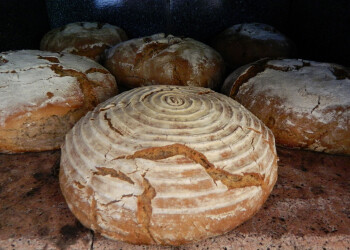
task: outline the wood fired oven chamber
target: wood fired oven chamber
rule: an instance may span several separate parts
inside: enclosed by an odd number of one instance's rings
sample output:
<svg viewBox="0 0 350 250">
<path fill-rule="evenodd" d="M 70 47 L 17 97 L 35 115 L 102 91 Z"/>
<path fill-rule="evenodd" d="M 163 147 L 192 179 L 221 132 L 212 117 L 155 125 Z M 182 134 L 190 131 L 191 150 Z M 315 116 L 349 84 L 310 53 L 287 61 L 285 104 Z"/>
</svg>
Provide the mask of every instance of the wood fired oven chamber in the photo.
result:
<svg viewBox="0 0 350 250">
<path fill-rule="evenodd" d="M 350 67 L 350 0 L 167 0 L 45 0 L 0 0 L 0 51 L 24 49 L 38 49 L 41 37 L 51 29 L 74 21 L 91 21 L 108 22 L 124 29 L 130 38 L 162 32 L 180 36 L 192 37 L 205 42 L 223 29 L 237 23 L 250 22 L 260 22 L 272 25 L 293 40 L 297 46 L 299 58 L 320 61 L 337 63 Z M 280 248 L 287 249 L 342 249 L 350 247 L 350 156 L 337 156 L 311 152 L 278 148 L 279 164 L 279 179 L 272 193 L 264 206 L 253 218 L 228 234 L 181 247 L 181 249 L 235 249 L 239 248 L 258 249 Z M 59 190 L 58 174 L 60 151 L 10 155 L 0 154 L 0 249 L 146 249 L 141 246 L 133 246 L 125 243 L 109 241 L 81 226 L 70 212 Z M 147 249 L 162 249 L 155 246 Z"/>
</svg>

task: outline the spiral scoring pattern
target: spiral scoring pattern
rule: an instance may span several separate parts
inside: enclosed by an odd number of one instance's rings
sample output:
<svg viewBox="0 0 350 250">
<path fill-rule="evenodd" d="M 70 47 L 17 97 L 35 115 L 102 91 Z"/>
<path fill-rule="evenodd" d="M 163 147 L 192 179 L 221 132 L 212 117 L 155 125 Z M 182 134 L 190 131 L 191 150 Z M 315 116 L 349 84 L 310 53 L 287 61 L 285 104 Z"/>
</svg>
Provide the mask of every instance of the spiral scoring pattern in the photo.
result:
<svg viewBox="0 0 350 250">
<path fill-rule="evenodd" d="M 61 171 L 60 178 L 62 191 L 72 211 L 84 225 L 100 232 L 107 237 L 142 244 L 180 244 L 226 232 L 250 217 L 257 211 L 270 192 L 276 180 L 277 172 L 277 160 L 273 135 L 259 120 L 232 99 L 208 89 L 193 87 L 167 86 L 148 86 L 125 92 L 101 104 L 77 123 L 67 136 L 65 144 L 62 148 Z"/>
</svg>

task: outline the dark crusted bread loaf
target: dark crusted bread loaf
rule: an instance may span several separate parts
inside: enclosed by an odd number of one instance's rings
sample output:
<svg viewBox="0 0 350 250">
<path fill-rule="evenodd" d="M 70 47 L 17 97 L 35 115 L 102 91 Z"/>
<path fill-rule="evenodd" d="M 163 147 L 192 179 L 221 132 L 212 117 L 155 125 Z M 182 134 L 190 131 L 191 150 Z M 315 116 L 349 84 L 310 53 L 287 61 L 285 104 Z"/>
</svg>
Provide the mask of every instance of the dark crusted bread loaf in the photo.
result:
<svg viewBox="0 0 350 250">
<path fill-rule="evenodd" d="M 105 50 L 123 41 L 128 40 L 124 30 L 116 26 L 104 23 L 88 22 L 78 22 L 76 23 L 71 23 L 61 27 L 52 30 L 45 34 L 41 41 L 40 49 L 55 52 L 66 52 L 88 57 L 96 61 L 99 61 Z"/>
<path fill-rule="evenodd" d="M 123 93 L 101 104 L 79 121 L 67 135 L 62 150 L 60 173 L 60 186 L 69 207 L 82 224 L 109 238 L 139 244 L 178 245 L 225 233 L 247 220 L 257 212 L 267 198 L 277 180 L 277 159 L 273 135 L 267 127 L 241 105 L 230 98 L 210 90 L 198 87 L 157 85 L 133 89 Z"/>
<path fill-rule="evenodd" d="M 350 74 L 349 70 L 339 65 L 334 64 L 292 59 L 285 59 L 281 60 L 262 60 L 242 67 L 233 72 L 225 81 L 222 92 L 238 101 L 266 124 L 274 132 L 276 143 L 283 146 L 307 149 L 329 153 L 350 154 Z"/>
<path fill-rule="evenodd" d="M 296 51 L 294 43 L 284 35 L 271 26 L 266 24 L 258 23 L 246 23 L 242 24 L 237 24 L 225 30 L 214 38 L 211 44 L 223 57 L 227 65 L 228 69 L 232 70 L 238 67 L 266 57 L 274 58 L 281 57 L 293 57 Z"/>
<path fill-rule="evenodd" d="M 69 54 L 63 54 L 32 50 L 24 50 L 0 53 L 0 152 L 12 153 L 19 152 L 51 150 L 59 148 L 67 131 L 89 110 L 93 109 L 96 105 L 117 93 L 117 86 L 114 78 L 105 68 L 88 58 Z"/>
<path fill-rule="evenodd" d="M 119 83 L 129 88 L 158 84 L 165 85 L 177 85 L 207 87 L 214 89 L 221 84 L 224 67 L 223 59 L 214 49 L 198 41 L 188 38 L 181 38 L 170 35 L 166 36 L 163 34 L 156 34 L 152 36 L 134 39 L 121 43 L 110 49 L 107 53 L 104 65 L 116 78 Z"/>
</svg>

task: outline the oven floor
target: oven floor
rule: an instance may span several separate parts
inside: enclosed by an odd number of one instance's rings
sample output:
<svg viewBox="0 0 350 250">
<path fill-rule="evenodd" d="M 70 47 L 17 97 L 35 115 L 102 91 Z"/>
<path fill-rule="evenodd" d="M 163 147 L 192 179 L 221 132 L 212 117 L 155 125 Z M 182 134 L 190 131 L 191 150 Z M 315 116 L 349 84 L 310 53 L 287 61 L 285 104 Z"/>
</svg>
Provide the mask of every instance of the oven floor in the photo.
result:
<svg viewBox="0 0 350 250">
<path fill-rule="evenodd" d="M 227 234 L 176 248 L 177 249 L 227 249 L 290 248 L 345 249 L 350 247 L 350 157 L 329 155 L 325 154 L 279 148 L 279 177 L 276 185 L 272 193 L 260 211 L 251 219 Z M 171 249 L 171 247 L 141 246 L 136 246 L 121 242 L 112 241 L 92 232 L 81 225 L 70 212 L 59 189 L 58 176 L 60 151 L 10 155 L 0 154 L 0 249 L 160 249 Z"/>
</svg>

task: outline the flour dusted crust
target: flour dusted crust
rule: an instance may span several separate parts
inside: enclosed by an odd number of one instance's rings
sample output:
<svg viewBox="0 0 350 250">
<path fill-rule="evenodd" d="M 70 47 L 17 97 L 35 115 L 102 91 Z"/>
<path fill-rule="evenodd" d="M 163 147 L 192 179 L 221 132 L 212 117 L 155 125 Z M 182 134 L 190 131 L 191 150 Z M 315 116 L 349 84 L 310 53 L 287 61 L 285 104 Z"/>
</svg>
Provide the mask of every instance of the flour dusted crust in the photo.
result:
<svg viewBox="0 0 350 250">
<path fill-rule="evenodd" d="M 162 85 L 175 85 L 194 86 L 216 88 L 221 83 L 224 66 L 222 58 L 215 50 L 204 44 L 190 38 L 181 38 L 163 34 L 155 34 L 155 35 L 147 37 L 133 39 L 119 44 L 112 48 L 107 53 L 106 60 L 104 64 L 122 85 L 131 88 L 149 85 L 161 84 Z"/>
<path fill-rule="evenodd" d="M 281 60 L 262 60 L 252 64 L 244 66 L 232 73 L 225 81 L 222 92 L 232 97 L 242 104 L 264 122 L 273 132 L 276 139 L 276 143 L 283 146 L 301 148 L 330 153 L 350 154 L 350 74 L 349 70 L 339 65 L 327 63 L 321 63 L 312 61 L 292 59 L 285 59 Z"/>
<path fill-rule="evenodd" d="M 95 62 L 87 58 L 70 54 L 63 54 L 32 50 L 20 50 L 0 53 L 0 152 L 8 153 L 49 150 L 59 148 L 64 138 L 65 133 L 73 126 L 75 122 L 89 110 L 93 109 L 96 105 L 117 93 L 117 87 L 114 77 L 104 68 Z"/>
<path fill-rule="evenodd" d="M 67 135 L 62 150 L 60 173 L 60 186 L 69 207 L 82 224 L 109 238 L 139 244 L 178 245 L 225 233 L 248 219 L 256 213 L 271 192 L 277 177 L 277 159 L 273 135 L 267 127 L 242 106 L 230 98 L 205 88 L 182 86 L 164 86 L 159 85 L 138 88 L 122 93 L 101 104 L 79 121 Z"/>
<path fill-rule="evenodd" d="M 280 57 L 292 57 L 295 53 L 295 47 L 292 41 L 273 27 L 269 25 L 261 23 L 246 23 L 242 24 L 237 24 L 228 28 L 214 38 L 211 45 L 222 55 L 229 69 L 234 69 L 238 67 L 265 57 L 275 58 Z"/>
<path fill-rule="evenodd" d="M 40 49 L 55 52 L 66 52 L 88 57 L 96 61 L 99 61 L 105 50 L 123 41 L 128 40 L 124 30 L 116 26 L 105 23 L 89 22 L 77 22 L 75 23 L 71 23 L 61 27 L 52 30 L 45 34 L 41 41 Z"/>
</svg>

